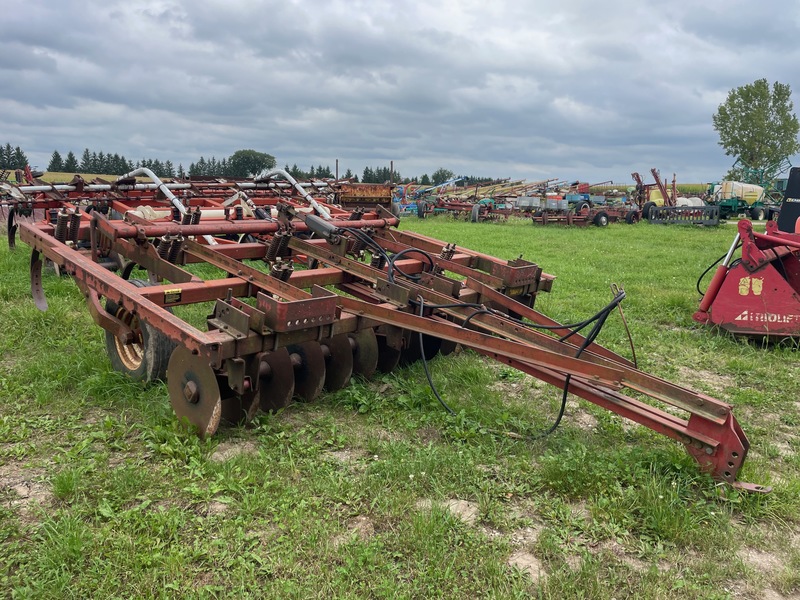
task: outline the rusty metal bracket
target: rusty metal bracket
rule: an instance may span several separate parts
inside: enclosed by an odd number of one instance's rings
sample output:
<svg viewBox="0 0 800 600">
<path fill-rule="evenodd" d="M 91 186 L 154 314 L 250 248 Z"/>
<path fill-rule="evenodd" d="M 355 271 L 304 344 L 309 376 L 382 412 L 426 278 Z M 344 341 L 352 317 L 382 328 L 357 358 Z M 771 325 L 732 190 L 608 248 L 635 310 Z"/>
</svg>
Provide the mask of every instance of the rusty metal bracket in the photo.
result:
<svg viewBox="0 0 800 600">
<path fill-rule="evenodd" d="M 332 324 L 337 314 L 337 300 L 339 296 L 315 285 L 312 292 L 315 296 L 303 300 L 279 301 L 261 292 L 257 296 L 257 308 L 265 313 L 265 325 L 276 332 L 286 332 L 323 326 Z"/>
</svg>

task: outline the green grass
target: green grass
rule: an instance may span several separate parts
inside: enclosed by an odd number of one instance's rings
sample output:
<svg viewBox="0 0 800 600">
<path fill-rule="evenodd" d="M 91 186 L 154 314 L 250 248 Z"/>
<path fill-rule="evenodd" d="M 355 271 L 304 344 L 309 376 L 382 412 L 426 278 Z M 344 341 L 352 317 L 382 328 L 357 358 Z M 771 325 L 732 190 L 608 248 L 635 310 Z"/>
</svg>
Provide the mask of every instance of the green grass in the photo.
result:
<svg viewBox="0 0 800 600">
<path fill-rule="evenodd" d="M 431 361 L 433 380 L 457 415 L 445 414 L 432 394 L 420 363 L 287 408 L 277 415 L 261 415 L 248 427 L 222 429 L 214 439 L 203 441 L 183 431 L 175 422 L 163 384 L 143 387 L 112 371 L 104 349 L 102 331 L 93 325 L 77 288 L 68 279 L 44 274 L 50 311 L 37 312 L 29 295 L 27 247 L 0 250 L 0 454 L 0 596 L 18 598 L 152 597 L 231 598 L 533 598 L 695 598 L 764 597 L 768 589 L 786 596 L 800 593 L 800 437 L 800 375 L 796 350 L 763 347 L 700 327 L 690 319 L 698 301 L 694 286 L 698 275 L 728 247 L 735 232 L 731 226 L 710 229 L 613 224 L 606 228 L 533 227 L 526 221 L 473 224 L 446 218 L 406 219 L 402 227 L 507 259 L 523 255 L 557 277 L 552 292 L 537 299 L 537 307 L 557 319 L 573 322 L 589 315 L 611 300 L 610 283 L 623 285 L 628 295 L 624 304 L 642 369 L 730 402 L 753 447 L 740 478 L 775 487 L 770 495 L 748 495 L 715 485 L 675 442 L 580 400 L 570 401 L 562 426 L 551 436 L 531 443 L 489 432 L 496 429 L 536 433 L 549 425 L 559 408 L 560 391 L 467 352 Z M 601 341 L 622 354 L 630 353 L 623 327 L 615 315 L 601 333 Z M 534 557 L 547 577 L 535 578 L 507 561 L 519 552 Z M 459 499 L 478 511 L 474 523 L 461 520 L 446 506 Z M 214 453 L 222 448 L 241 452 L 224 461 Z"/>
</svg>

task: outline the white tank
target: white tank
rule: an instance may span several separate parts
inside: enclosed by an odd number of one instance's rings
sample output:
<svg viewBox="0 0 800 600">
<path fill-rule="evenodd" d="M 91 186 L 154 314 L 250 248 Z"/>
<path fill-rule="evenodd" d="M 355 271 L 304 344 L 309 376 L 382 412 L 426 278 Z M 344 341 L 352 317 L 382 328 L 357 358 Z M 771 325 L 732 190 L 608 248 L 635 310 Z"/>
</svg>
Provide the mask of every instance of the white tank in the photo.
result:
<svg viewBox="0 0 800 600">
<path fill-rule="evenodd" d="M 701 198 L 694 196 L 696 197 L 681 197 L 677 198 L 676 202 L 676 206 L 681 207 L 681 206 L 700 207 L 704 206 L 705 204 Z"/>
</svg>

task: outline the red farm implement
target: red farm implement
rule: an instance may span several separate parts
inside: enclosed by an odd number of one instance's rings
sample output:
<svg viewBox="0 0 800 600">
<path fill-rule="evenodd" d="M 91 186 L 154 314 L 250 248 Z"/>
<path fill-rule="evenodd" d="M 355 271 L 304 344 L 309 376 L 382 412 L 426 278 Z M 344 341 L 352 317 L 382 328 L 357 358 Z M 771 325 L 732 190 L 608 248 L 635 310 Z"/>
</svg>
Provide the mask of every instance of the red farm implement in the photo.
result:
<svg viewBox="0 0 800 600">
<path fill-rule="evenodd" d="M 738 231 L 728 252 L 718 267 L 702 299 L 698 311 L 692 316 L 696 321 L 717 326 L 736 334 L 779 341 L 786 338 L 800 339 L 800 168 L 791 168 L 788 182 L 778 220 L 768 221 L 765 234 L 754 231 L 752 222 L 745 220 L 738 221 Z M 741 258 L 733 259 L 739 246 L 741 250 Z"/>
<path fill-rule="evenodd" d="M 31 248 L 31 284 L 36 306 L 47 308 L 41 269 L 46 259 L 73 278 L 84 294 L 93 320 L 105 330 L 107 351 L 114 367 L 141 381 L 166 378 L 170 401 L 178 418 L 187 421 L 203 435 L 213 435 L 222 421 L 245 422 L 259 410 L 278 410 L 296 397 L 310 402 L 324 389 L 341 389 L 355 372 L 367 377 L 377 370 L 389 371 L 400 364 L 451 352 L 458 344 L 558 387 L 682 443 L 703 469 L 718 480 L 747 489 L 763 489 L 736 481 L 750 445 L 728 404 L 640 371 L 630 361 L 593 342 L 603 322 L 625 296 L 622 291 L 592 319 L 573 325 L 558 324 L 533 308 L 538 294 L 549 291 L 554 279 L 534 263 L 519 259 L 508 261 L 396 228 L 399 219 L 384 209 L 346 211 L 330 205 L 279 170 L 252 181 L 163 183 L 145 168 L 112 182 L 22 185 L 3 184 L 3 203 L 9 211 L 9 241 L 13 247 L 16 234 Z M 180 317 L 182 307 L 204 302 L 213 308 L 201 328 Z M 195 273 L 220 273 L 219 277 L 201 277 Z"/>
</svg>

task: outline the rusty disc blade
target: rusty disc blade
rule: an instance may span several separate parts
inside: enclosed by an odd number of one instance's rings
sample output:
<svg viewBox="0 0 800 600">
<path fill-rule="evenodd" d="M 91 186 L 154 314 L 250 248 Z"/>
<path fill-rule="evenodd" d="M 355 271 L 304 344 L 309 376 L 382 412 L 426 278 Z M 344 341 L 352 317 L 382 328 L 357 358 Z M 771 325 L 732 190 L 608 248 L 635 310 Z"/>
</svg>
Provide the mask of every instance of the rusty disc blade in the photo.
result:
<svg viewBox="0 0 800 600">
<path fill-rule="evenodd" d="M 295 395 L 306 401 L 312 401 L 321 393 L 325 380 L 326 369 L 325 360 L 321 346 L 318 342 L 310 341 L 286 347 L 292 357 L 292 364 L 295 365 L 294 371 L 295 383 Z"/>
<path fill-rule="evenodd" d="M 382 372 L 388 373 L 394 370 L 397 366 L 399 362 L 401 354 L 401 350 L 388 345 L 386 336 L 382 335 L 377 335 L 376 338 L 378 349 L 378 354 L 377 369 Z"/>
<path fill-rule="evenodd" d="M 378 343 L 374 329 L 370 328 L 347 334 L 353 344 L 353 372 L 366 378 L 370 378 L 374 373 L 378 365 L 379 353 Z"/>
<path fill-rule="evenodd" d="M 205 359 L 192 354 L 185 346 L 177 346 L 170 358 L 167 370 L 167 383 L 170 396 L 170 401 L 179 421 L 186 422 L 195 427 L 201 437 L 213 435 L 219 426 L 222 410 L 221 394 L 216 374 Z"/>
<path fill-rule="evenodd" d="M 441 343 L 439 352 L 442 356 L 446 356 L 453 353 L 456 349 L 459 343 L 448 340 L 441 340 Z"/>
<path fill-rule="evenodd" d="M 264 353 L 261 358 L 261 365 L 259 379 L 259 388 L 258 392 L 260 408 L 265 412 L 276 411 L 288 405 L 293 397 L 295 388 L 295 381 L 294 370 L 288 350 L 284 348 L 280 348 L 272 352 Z"/>
<path fill-rule="evenodd" d="M 219 377 L 217 378 L 221 393 L 221 419 L 227 422 L 235 424 L 243 424 L 251 421 L 257 413 L 259 406 L 259 400 L 257 391 L 249 390 L 242 394 L 238 394 L 228 386 L 226 377 Z"/>
<path fill-rule="evenodd" d="M 435 357 L 439 351 L 442 342 L 441 338 L 436 337 L 425 334 L 422 334 L 422 342 L 420 345 L 420 333 L 409 331 L 404 331 L 404 348 L 401 352 L 400 361 L 400 366 L 405 366 L 413 363 L 419 360 L 422 356 L 424 350 L 426 360 L 430 360 Z"/>
<path fill-rule="evenodd" d="M 343 388 L 349 381 L 353 371 L 354 365 L 353 351 L 347 334 L 341 334 L 321 341 L 320 344 L 328 349 L 328 355 L 325 360 L 325 379 L 324 386 L 327 391 L 334 391 Z"/>
</svg>

